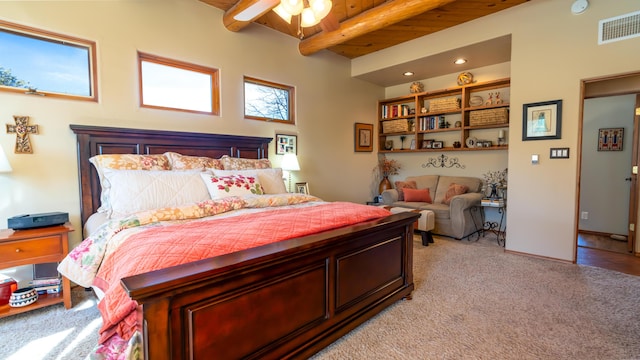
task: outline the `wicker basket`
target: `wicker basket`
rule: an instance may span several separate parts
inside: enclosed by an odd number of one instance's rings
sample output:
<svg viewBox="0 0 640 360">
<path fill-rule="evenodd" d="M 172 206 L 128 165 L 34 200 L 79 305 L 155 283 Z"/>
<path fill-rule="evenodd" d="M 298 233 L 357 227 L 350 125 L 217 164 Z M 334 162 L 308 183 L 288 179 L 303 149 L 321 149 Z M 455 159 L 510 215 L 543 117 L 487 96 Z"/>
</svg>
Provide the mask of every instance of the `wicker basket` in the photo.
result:
<svg viewBox="0 0 640 360">
<path fill-rule="evenodd" d="M 451 111 L 460 110 L 460 99 L 455 97 L 448 97 L 450 98 L 435 99 L 429 100 L 429 112 L 438 112 Z"/>
<path fill-rule="evenodd" d="M 388 133 L 405 132 L 409 131 L 409 123 L 407 119 L 399 119 L 397 120 L 391 120 L 382 122 L 383 133 Z"/>
<path fill-rule="evenodd" d="M 504 124 L 508 123 L 508 108 L 498 108 L 494 109 L 479 110 L 471 111 L 469 117 L 469 126 L 493 125 Z"/>
</svg>

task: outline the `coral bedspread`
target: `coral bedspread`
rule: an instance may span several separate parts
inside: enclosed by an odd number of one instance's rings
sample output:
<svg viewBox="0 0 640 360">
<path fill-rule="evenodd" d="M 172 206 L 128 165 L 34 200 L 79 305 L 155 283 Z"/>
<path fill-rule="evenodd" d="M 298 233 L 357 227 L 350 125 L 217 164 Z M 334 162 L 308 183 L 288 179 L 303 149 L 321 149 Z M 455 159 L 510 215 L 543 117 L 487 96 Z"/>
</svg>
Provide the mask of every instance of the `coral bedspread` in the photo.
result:
<svg viewBox="0 0 640 360">
<path fill-rule="evenodd" d="M 136 312 L 137 303 L 130 299 L 120 284 L 120 279 L 125 277 L 230 253 L 279 241 L 304 236 L 390 215 L 388 211 L 380 208 L 350 203 L 336 202 L 298 208 L 287 208 L 222 218 L 213 216 L 197 221 L 172 223 L 165 226 L 152 226 L 133 234 L 114 251 L 102 261 L 93 283 L 103 290 L 105 295 L 99 306 L 103 319 L 103 326 L 100 331 L 100 343 L 104 342 L 115 335 L 125 341 L 131 338 L 138 328 Z"/>
</svg>

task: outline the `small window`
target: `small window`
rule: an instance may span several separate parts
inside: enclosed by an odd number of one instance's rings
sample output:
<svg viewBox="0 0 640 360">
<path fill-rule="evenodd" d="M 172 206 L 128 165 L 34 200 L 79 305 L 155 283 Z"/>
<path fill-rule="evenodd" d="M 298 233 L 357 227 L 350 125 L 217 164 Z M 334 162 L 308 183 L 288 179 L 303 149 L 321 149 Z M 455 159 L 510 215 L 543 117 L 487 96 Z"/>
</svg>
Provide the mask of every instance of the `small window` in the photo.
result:
<svg viewBox="0 0 640 360">
<path fill-rule="evenodd" d="M 0 90 L 47 96 L 70 98 L 81 100 L 97 101 L 95 60 L 96 56 L 96 46 L 94 42 L 2 21 L 0 21 Z"/>
<path fill-rule="evenodd" d="M 220 102 L 219 97 L 219 70 L 138 52 L 140 79 L 140 107 L 175 110 L 219 115 Z"/>
<path fill-rule="evenodd" d="M 271 121 L 284 123 L 295 124 L 295 118 L 293 109 L 294 99 L 294 87 L 285 85 L 278 84 L 244 76 L 244 98 L 245 118 L 254 120 Z"/>
</svg>

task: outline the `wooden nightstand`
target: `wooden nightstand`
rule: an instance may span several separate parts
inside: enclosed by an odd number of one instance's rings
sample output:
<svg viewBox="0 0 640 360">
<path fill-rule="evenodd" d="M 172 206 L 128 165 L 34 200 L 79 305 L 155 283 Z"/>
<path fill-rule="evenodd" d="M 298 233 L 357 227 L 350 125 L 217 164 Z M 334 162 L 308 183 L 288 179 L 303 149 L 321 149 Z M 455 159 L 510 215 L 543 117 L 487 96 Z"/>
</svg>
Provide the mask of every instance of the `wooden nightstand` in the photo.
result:
<svg viewBox="0 0 640 360">
<path fill-rule="evenodd" d="M 54 262 L 60 262 L 68 253 L 68 233 L 74 230 L 68 222 L 64 225 L 23 230 L 16 230 L 6 229 L 0 230 L 0 268 L 9 268 L 23 265 Z M 58 294 L 46 294 L 40 295 L 35 303 L 24 307 L 14 308 L 8 305 L 0 306 L 0 318 L 63 302 L 66 309 L 72 308 L 71 297 L 70 281 L 62 276 L 62 292 Z"/>
</svg>

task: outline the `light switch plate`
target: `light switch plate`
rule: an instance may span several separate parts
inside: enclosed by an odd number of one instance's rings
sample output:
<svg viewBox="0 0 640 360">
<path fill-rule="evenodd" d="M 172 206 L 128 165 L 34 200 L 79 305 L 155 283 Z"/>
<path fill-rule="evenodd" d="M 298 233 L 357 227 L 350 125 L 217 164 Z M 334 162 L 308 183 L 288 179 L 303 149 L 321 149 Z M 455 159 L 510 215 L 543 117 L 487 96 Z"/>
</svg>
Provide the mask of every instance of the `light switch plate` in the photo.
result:
<svg viewBox="0 0 640 360">
<path fill-rule="evenodd" d="M 534 164 L 538 164 L 539 162 L 539 155 L 537 154 L 532 154 L 531 159 L 531 163 Z"/>
<path fill-rule="evenodd" d="M 569 157 L 569 148 L 550 148 L 550 158 L 553 159 L 568 159 Z"/>
</svg>

